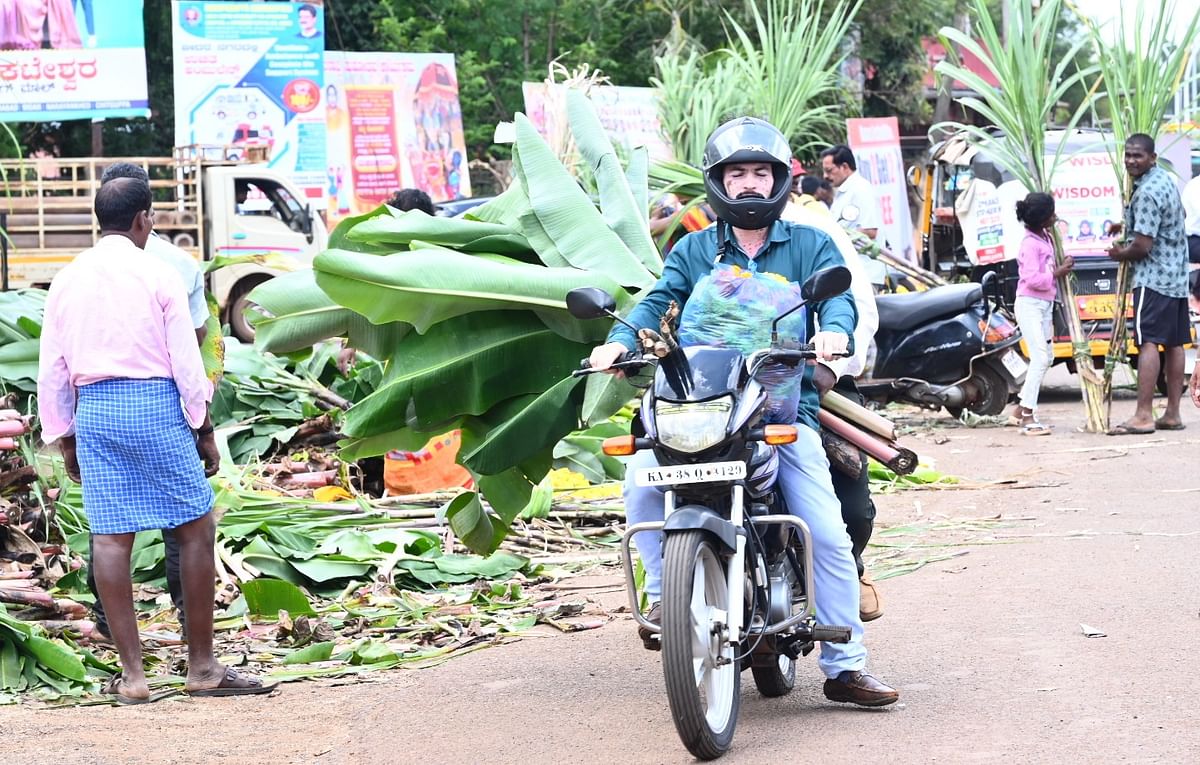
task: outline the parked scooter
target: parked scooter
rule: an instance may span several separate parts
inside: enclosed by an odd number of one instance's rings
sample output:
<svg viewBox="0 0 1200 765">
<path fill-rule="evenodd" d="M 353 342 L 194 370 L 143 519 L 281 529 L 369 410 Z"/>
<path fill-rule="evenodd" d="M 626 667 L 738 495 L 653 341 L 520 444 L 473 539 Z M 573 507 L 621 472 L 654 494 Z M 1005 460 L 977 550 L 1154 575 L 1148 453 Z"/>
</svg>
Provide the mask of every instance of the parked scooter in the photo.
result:
<svg viewBox="0 0 1200 765">
<path fill-rule="evenodd" d="M 613 366 L 627 372 L 657 363 L 652 384 L 643 397 L 639 418 L 642 433 L 605 439 L 604 453 L 621 456 L 652 448 L 660 467 L 640 469 L 634 478 L 638 485 L 665 488 L 665 520 L 628 526 L 621 543 L 632 616 L 641 626 L 660 635 L 666 691 L 676 729 L 689 752 L 703 760 L 715 759 L 730 748 L 739 713 L 741 672 L 748 667 L 761 694 L 770 697 L 784 696 L 793 689 L 797 658 L 810 652 L 816 642 L 849 642 L 850 627 L 816 622 L 812 544 L 808 526 L 788 511 L 776 485 L 778 458 L 775 445 L 796 441 L 796 426 L 764 424 L 767 394 L 756 378 L 766 364 L 803 364 L 817 356 L 810 344 L 780 343 L 775 330 L 782 318 L 806 303 L 818 302 L 847 290 L 851 276 L 844 266 L 816 272 L 802 287 L 803 302 L 775 319 L 770 346 L 745 356 L 736 350 L 707 346 L 679 347 L 662 359 L 630 352 Z M 661 625 L 651 623 L 641 612 L 634 581 L 630 542 L 635 533 L 660 530 L 664 534 Z M 612 318 L 620 321 L 613 298 L 597 288 L 578 288 L 566 295 L 567 309 L 578 319 Z M 593 373 L 586 362 L 577 375 Z"/>
<path fill-rule="evenodd" d="M 958 417 L 964 409 L 983 415 L 1000 415 L 1013 394 L 1019 391 L 1028 365 L 1019 350 L 1021 334 L 996 295 L 985 297 L 985 288 L 994 283 L 994 274 L 987 275 L 982 284 L 974 283 L 943 286 L 921 292 L 876 296 L 880 324 L 875 336 L 876 354 L 870 377 L 859 381 L 859 391 L 868 399 L 883 404 L 893 401 L 904 401 L 936 409 L 944 406 L 952 416 Z"/>
<path fill-rule="evenodd" d="M 925 291 L 876 295 L 880 323 L 874 338 L 876 351 L 870 377 L 859 381 L 859 391 L 869 400 L 882 404 L 903 400 L 933 409 L 944 407 L 957 419 L 964 409 L 983 415 L 998 415 L 1021 386 L 1028 365 L 1019 350 L 1021 335 L 995 287 L 996 273 L 988 273 L 980 283 L 937 286 Z M 878 259 L 885 251 L 855 228 L 861 210 L 849 204 L 841 211 L 838 221 L 848 232 L 861 255 Z M 889 256 L 883 263 L 890 265 L 895 259 Z M 984 297 L 989 286 L 993 295 Z"/>
</svg>

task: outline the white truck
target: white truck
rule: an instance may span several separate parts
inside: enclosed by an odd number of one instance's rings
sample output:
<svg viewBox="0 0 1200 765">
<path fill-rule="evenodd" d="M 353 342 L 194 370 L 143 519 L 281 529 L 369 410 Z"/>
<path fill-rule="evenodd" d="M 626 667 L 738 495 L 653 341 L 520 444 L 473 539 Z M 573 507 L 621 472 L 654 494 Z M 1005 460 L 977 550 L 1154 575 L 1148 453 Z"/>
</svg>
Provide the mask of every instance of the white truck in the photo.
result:
<svg viewBox="0 0 1200 765">
<path fill-rule="evenodd" d="M 262 262 L 244 262 L 217 268 L 208 274 L 208 285 L 221 310 L 221 319 L 240 340 L 250 341 L 254 334 L 244 315 L 249 291 L 281 271 L 270 266 L 284 260 L 305 268 L 328 243 L 327 229 L 319 215 L 314 215 L 300 189 L 283 174 L 264 165 L 232 160 L 228 154 L 193 147 L 178 150 L 174 158 L 46 158 L 0 161 L 0 236 L 0 289 L 48 286 L 56 272 L 83 250 L 93 245 L 99 234 L 92 211 L 93 198 L 105 167 L 118 162 L 131 162 L 148 170 L 154 195 L 155 231 L 200 260 L 209 261 L 221 257 L 250 257 Z"/>
</svg>

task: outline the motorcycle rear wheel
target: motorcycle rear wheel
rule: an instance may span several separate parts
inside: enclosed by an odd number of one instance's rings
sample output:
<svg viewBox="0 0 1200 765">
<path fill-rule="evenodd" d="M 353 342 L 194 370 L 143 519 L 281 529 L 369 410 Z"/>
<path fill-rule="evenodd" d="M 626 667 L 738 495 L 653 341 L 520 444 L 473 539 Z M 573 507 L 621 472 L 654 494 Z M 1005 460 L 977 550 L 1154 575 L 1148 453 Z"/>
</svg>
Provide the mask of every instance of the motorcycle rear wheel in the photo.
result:
<svg viewBox="0 0 1200 765">
<path fill-rule="evenodd" d="M 751 667 L 753 677 L 757 688 L 764 697 L 780 697 L 788 694 L 794 689 L 797 661 L 784 654 L 778 654 L 769 665 Z"/>
<path fill-rule="evenodd" d="M 710 760 L 722 756 L 731 745 L 740 706 L 740 668 L 730 644 L 720 642 L 713 628 L 714 621 L 728 619 L 729 599 L 724 566 L 709 536 L 704 531 L 692 530 L 667 534 L 663 556 L 664 570 L 662 588 L 662 663 L 669 704 L 677 731 L 686 748 L 699 759 Z"/>
</svg>

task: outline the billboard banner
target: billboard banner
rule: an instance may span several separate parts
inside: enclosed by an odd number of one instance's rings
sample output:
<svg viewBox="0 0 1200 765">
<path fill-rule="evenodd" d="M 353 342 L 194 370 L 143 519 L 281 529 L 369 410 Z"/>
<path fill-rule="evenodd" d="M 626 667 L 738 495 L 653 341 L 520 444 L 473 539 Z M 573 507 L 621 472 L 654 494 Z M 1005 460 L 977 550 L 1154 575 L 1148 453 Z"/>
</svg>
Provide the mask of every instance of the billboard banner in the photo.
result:
<svg viewBox="0 0 1200 765">
<path fill-rule="evenodd" d="M 288 174 L 302 189 L 315 208 L 323 208 L 326 195 L 326 127 L 324 99 L 324 23 L 321 3 L 203 2 L 175 0 L 173 7 L 175 136 L 176 146 L 209 145 L 267 149 L 270 166 Z"/>
<path fill-rule="evenodd" d="M 148 94 L 141 0 L 0 0 L 0 121 L 53 121 L 148 116 Z"/>
<path fill-rule="evenodd" d="M 663 131 L 658 112 L 658 94 L 655 88 L 596 85 L 588 89 L 588 96 L 595 107 L 600 121 L 614 145 L 622 146 L 626 152 L 640 146 L 645 146 L 651 159 L 670 160 L 674 158 L 672 148 Z M 541 134 L 554 146 L 557 142 L 556 136 L 564 135 L 569 128 L 566 123 L 566 86 L 558 84 L 524 82 L 523 89 L 526 115 Z"/>
<path fill-rule="evenodd" d="M 402 188 L 419 188 L 437 202 L 471 196 L 467 159 L 453 53 L 371 53 L 326 52 L 325 98 L 328 141 L 326 171 L 328 214 L 330 221 L 372 210 Z"/>
<path fill-rule="evenodd" d="M 896 117 L 881 118 L 853 118 L 847 120 L 848 144 L 855 156 L 858 171 L 873 185 L 879 202 L 882 225 L 881 235 L 895 255 L 911 261 L 915 260 L 912 220 L 908 204 L 907 185 L 900 146 L 898 121 Z"/>
</svg>

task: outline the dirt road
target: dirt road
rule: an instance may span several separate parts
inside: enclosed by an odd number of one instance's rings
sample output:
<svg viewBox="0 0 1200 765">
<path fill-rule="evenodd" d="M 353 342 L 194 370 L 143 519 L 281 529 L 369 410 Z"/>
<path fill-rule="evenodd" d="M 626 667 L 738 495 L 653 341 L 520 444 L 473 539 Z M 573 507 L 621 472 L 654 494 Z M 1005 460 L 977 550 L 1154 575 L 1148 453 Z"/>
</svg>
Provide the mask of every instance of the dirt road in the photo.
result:
<svg viewBox="0 0 1200 765">
<path fill-rule="evenodd" d="M 1050 391 L 1044 417 L 1058 426 L 1050 438 L 1027 438 L 1008 428 L 934 428 L 912 441 L 945 472 L 979 480 L 1014 478 L 1016 485 L 900 493 L 878 497 L 881 546 L 872 548 L 878 570 L 892 571 L 930 559 L 939 559 L 882 583 L 886 615 L 867 626 L 871 669 L 903 692 L 901 703 L 881 710 L 847 708 L 825 702 L 815 661 L 802 661 L 796 691 L 784 699 L 761 699 L 746 674 L 741 719 L 729 762 L 948 763 L 1200 763 L 1200 729 L 1194 704 L 1200 653 L 1200 595 L 1192 552 L 1200 541 L 1200 412 L 1185 404 L 1187 430 L 1139 437 L 1108 437 L 1076 433 L 1083 410 L 1069 387 Z M 292 684 L 269 699 L 173 700 L 143 708 L 0 709 L 0 745 L 10 763 L 71 759 L 99 763 L 604 763 L 679 763 L 691 761 L 673 733 L 656 656 L 641 649 L 628 616 L 618 616 L 604 628 L 568 636 L 535 637 L 461 657 L 433 669 L 383 673 L 366 682 Z M 619 581 L 610 569 L 589 580 L 599 600 L 615 607 L 622 597 L 606 585 Z M 1133 411 L 1127 395 L 1114 406 L 1116 422 Z M 1108 636 L 1085 638 L 1080 623 Z"/>
</svg>

